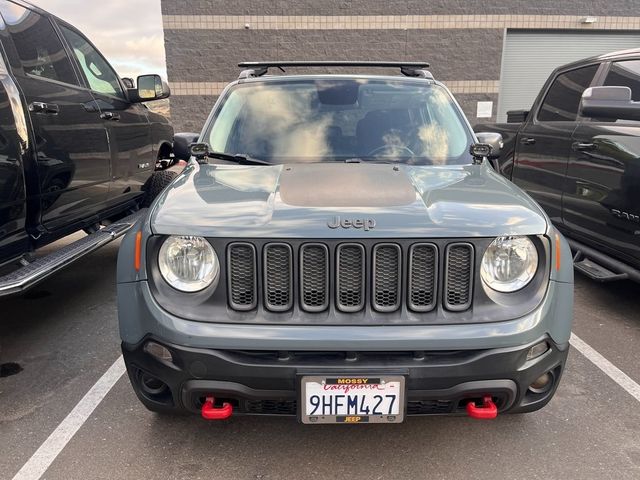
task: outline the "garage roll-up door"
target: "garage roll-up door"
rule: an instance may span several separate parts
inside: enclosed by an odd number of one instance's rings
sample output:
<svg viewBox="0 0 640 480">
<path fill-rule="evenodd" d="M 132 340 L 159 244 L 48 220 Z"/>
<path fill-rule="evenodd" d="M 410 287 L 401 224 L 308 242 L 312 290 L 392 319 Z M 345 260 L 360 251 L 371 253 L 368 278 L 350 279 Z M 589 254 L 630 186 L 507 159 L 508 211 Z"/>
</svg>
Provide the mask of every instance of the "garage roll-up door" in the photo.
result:
<svg viewBox="0 0 640 480">
<path fill-rule="evenodd" d="M 506 122 L 506 112 L 515 109 L 529 109 L 550 73 L 558 66 L 588 57 L 614 51 L 640 47 L 640 33 L 584 31 L 578 32 L 558 32 L 508 31 L 503 52 L 498 109 L 498 122 Z"/>
</svg>

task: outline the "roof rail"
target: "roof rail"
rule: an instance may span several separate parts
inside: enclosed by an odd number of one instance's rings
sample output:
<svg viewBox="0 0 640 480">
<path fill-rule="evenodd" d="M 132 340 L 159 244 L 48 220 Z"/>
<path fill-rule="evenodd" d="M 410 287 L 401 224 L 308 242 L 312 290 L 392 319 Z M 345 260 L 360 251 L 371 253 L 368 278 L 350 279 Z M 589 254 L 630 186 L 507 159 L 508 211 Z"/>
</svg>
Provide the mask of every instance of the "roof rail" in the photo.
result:
<svg viewBox="0 0 640 480">
<path fill-rule="evenodd" d="M 424 69 L 429 68 L 429 63 L 425 62 L 399 62 L 377 61 L 266 61 L 262 62 L 242 62 L 237 65 L 245 69 L 239 74 L 239 79 L 253 77 L 258 77 L 266 74 L 269 68 L 278 68 L 284 72 L 284 67 L 368 67 L 399 68 L 402 74 L 406 76 L 426 78 L 433 79 L 432 73 Z"/>
</svg>

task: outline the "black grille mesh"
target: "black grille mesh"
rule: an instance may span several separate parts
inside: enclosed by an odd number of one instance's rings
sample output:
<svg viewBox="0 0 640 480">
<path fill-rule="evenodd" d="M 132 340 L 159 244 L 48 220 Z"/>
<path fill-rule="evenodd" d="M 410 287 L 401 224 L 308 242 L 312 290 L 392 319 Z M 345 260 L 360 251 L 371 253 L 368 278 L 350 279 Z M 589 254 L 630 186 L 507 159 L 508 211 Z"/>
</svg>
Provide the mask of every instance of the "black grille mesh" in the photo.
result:
<svg viewBox="0 0 640 480">
<path fill-rule="evenodd" d="M 229 246 L 228 261 L 228 270 L 230 303 L 232 307 L 238 310 L 249 310 L 255 307 L 256 303 L 256 269 L 255 250 L 253 246 L 248 244 L 233 244 Z"/>
<path fill-rule="evenodd" d="M 378 245 L 374 250 L 374 277 L 373 298 L 375 308 L 380 311 L 394 311 L 399 307 L 400 299 L 400 268 L 401 256 L 399 246 L 392 244 L 387 245 Z"/>
<path fill-rule="evenodd" d="M 291 247 L 285 244 L 270 244 L 265 247 L 265 263 L 264 267 L 265 275 L 265 304 L 270 310 L 279 311 L 289 310 L 292 304 L 292 256 Z"/>
<path fill-rule="evenodd" d="M 303 309 L 313 312 L 321 311 L 327 308 L 328 304 L 328 278 L 329 260 L 327 246 L 311 244 L 302 246 L 300 279 L 302 304 Z"/>
<path fill-rule="evenodd" d="M 350 244 L 346 245 L 342 245 L 338 247 L 337 295 L 338 301 L 338 308 L 343 311 L 348 312 L 359 311 L 364 305 L 364 249 L 361 245 Z"/>
<path fill-rule="evenodd" d="M 473 268 L 473 250 L 471 245 L 467 244 L 453 244 L 448 247 L 445 293 L 445 305 L 448 309 L 456 311 L 467 309 L 470 305 L 471 301 L 471 279 Z"/>
<path fill-rule="evenodd" d="M 416 415 L 439 414 L 451 413 L 453 409 L 453 402 L 444 400 L 416 400 L 407 402 L 407 415 Z"/>
<path fill-rule="evenodd" d="M 435 307 L 435 303 L 437 262 L 437 251 L 435 245 L 427 244 L 418 244 L 412 246 L 410 253 L 409 292 L 409 305 L 412 310 L 422 312 L 429 311 Z"/>
<path fill-rule="evenodd" d="M 297 415 L 297 404 L 296 400 L 251 400 L 245 402 L 245 412 L 251 414 L 278 415 Z M 444 414 L 453 412 L 454 402 L 447 400 L 410 400 L 407 403 L 406 415 L 413 415 Z"/>
<path fill-rule="evenodd" d="M 294 400 L 252 400 L 246 402 L 245 407 L 247 413 L 254 414 L 277 415 L 295 415 L 297 410 L 297 402 Z"/>
</svg>

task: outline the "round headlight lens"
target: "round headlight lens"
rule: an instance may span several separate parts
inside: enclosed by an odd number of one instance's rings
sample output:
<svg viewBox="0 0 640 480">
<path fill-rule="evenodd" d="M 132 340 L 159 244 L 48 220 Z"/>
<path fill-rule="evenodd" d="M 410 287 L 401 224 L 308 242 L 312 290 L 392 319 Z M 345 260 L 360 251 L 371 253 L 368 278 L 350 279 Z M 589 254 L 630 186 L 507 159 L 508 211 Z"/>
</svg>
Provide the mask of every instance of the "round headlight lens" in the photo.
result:
<svg viewBox="0 0 640 480">
<path fill-rule="evenodd" d="M 210 244 L 203 237 L 189 236 L 170 236 L 165 240 L 160 249 L 158 261 L 161 274 L 168 284 L 178 290 L 186 292 L 194 292 L 202 290 L 218 280 L 220 269 L 219 261 L 215 252 Z"/>
<path fill-rule="evenodd" d="M 523 288 L 531 281 L 537 271 L 538 255 L 536 247 L 528 237 L 498 237 L 488 247 L 483 257 L 481 267 L 481 277 L 485 284 L 494 290 L 505 293 L 514 292 Z"/>
</svg>

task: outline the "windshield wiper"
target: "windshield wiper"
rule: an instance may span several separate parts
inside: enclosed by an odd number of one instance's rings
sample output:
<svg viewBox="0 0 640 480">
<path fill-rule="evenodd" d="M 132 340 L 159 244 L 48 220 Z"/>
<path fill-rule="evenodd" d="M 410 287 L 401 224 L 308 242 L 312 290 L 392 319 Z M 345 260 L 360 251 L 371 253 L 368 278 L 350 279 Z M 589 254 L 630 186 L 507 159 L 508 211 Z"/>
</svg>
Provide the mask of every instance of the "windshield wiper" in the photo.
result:
<svg viewBox="0 0 640 480">
<path fill-rule="evenodd" d="M 207 152 L 207 157 L 236 162 L 240 164 L 249 165 L 273 165 L 272 163 L 265 160 L 254 158 L 244 154 L 230 154 L 222 152 L 212 151 Z"/>
<path fill-rule="evenodd" d="M 396 160 L 382 159 L 384 158 L 374 159 L 365 159 L 357 157 L 352 158 L 348 158 L 344 160 L 341 160 L 341 162 L 348 163 L 364 163 L 379 164 L 381 163 L 386 164 L 390 164 L 401 163 L 400 161 Z"/>
</svg>

